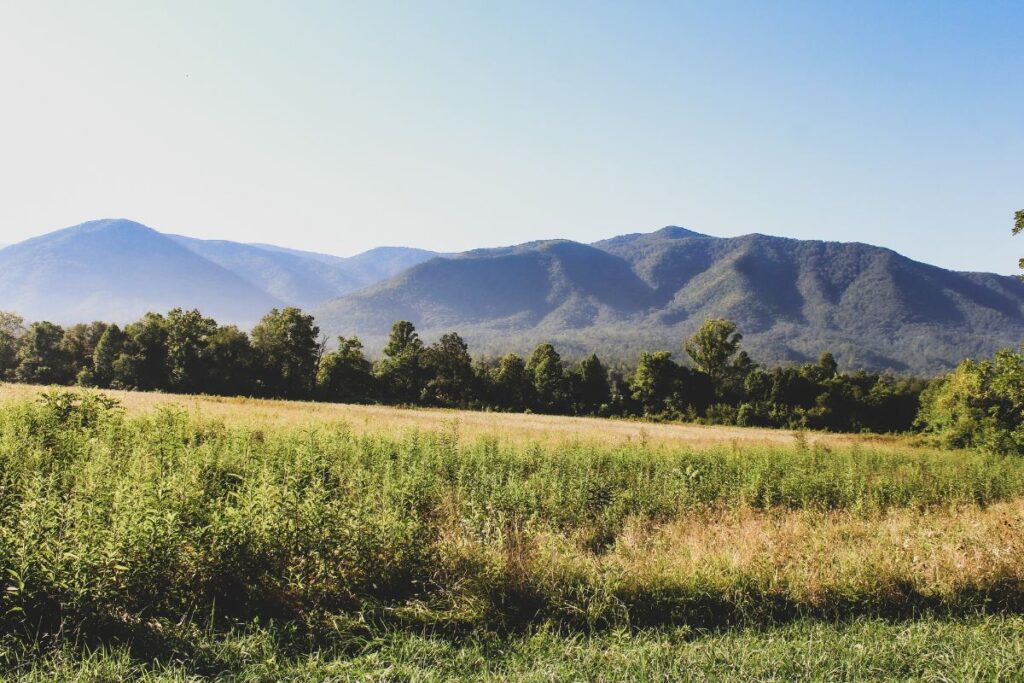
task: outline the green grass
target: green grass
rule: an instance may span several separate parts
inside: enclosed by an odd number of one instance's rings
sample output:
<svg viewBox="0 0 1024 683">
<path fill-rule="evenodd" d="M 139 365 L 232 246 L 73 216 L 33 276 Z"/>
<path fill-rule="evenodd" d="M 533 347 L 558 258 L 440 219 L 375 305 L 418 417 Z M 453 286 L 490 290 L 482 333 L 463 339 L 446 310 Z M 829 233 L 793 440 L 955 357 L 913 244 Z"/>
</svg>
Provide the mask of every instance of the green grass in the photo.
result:
<svg viewBox="0 0 1024 683">
<path fill-rule="evenodd" d="M 692 448 L 642 445 L 522 445 L 490 439 L 461 440 L 455 422 L 446 431 L 358 435 L 339 425 L 305 428 L 227 427 L 166 408 L 131 419 L 98 397 L 57 395 L 0 405 L 0 669 L 22 677 L 98 680 L 233 672 L 255 680 L 283 678 L 479 679 L 676 678 L 681 670 L 710 678 L 719 667 L 737 678 L 862 678 L 884 670 L 906 678 L 945 667 L 965 672 L 973 660 L 952 646 L 958 642 L 984 657 L 979 674 L 993 678 L 1012 638 L 1024 600 L 1024 461 L 963 452 L 826 446 Z M 688 640 L 698 629 L 732 629 Z M 821 648 L 838 650 L 834 664 L 822 659 Z M 893 650 L 892 641 L 907 640 L 907 652 Z M 860 615 L 845 627 L 826 624 Z"/>
<path fill-rule="evenodd" d="M 957 621 L 927 619 L 899 624 L 863 619 L 841 625 L 808 621 L 775 628 L 752 628 L 707 634 L 676 628 L 565 635 L 543 629 L 510 637 L 474 636 L 462 640 L 404 632 L 384 632 L 374 638 L 298 655 L 287 655 L 272 631 L 258 630 L 204 641 L 192 652 L 162 661 L 144 661 L 123 647 L 90 652 L 67 647 L 9 669 L 8 680 L 21 682 L 76 681 L 222 681 L 547 681 L 1020 681 L 1024 649 L 1024 619 L 989 617 Z"/>
</svg>

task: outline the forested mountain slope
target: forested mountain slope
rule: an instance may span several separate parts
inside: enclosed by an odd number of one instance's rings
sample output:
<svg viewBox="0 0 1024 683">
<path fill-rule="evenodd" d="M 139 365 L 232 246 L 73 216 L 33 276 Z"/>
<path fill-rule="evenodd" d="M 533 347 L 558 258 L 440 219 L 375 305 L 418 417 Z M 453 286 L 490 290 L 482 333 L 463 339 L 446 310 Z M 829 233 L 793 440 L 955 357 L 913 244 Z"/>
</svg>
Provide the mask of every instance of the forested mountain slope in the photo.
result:
<svg viewBox="0 0 1024 683">
<path fill-rule="evenodd" d="M 332 333 L 362 335 L 372 348 L 379 346 L 393 320 L 410 319 L 428 337 L 450 329 L 458 330 L 480 351 L 526 350 L 540 341 L 552 341 L 571 354 L 594 350 L 610 358 L 631 359 L 640 349 L 678 349 L 680 340 L 710 316 L 736 320 L 754 357 L 767 363 L 809 359 L 829 348 L 844 366 L 927 373 L 949 368 L 965 356 L 980 356 L 1024 340 L 1024 284 L 1013 278 L 991 274 L 954 272 L 910 260 L 888 249 L 862 244 L 796 240 L 754 234 L 733 238 L 714 238 L 673 226 L 653 233 L 626 235 L 588 245 L 559 240 L 472 251 L 453 258 L 431 260 L 368 289 L 327 303 L 316 311 L 320 326 Z"/>
<path fill-rule="evenodd" d="M 735 319 L 746 336 L 744 344 L 755 358 L 767 364 L 811 359 L 827 348 L 845 368 L 891 369 L 898 372 L 931 373 L 950 368 L 964 357 L 986 356 L 1001 347 L 1018 345 L 1024 338 L 1024 283 L 1004 275 L 953 272 L 914 261 L 889 250 L 864 244 L 796 240 L 755 234 L 719 239 L 676 227 L 621 236 L 591 244 L 551 240 L 443 256 L 419 249 L 384 247 L 346 258 L 267 245 L 197 239 L 163 234 L 137 223 L 121 219 L 93 221 L 0 249 L 0 310 L 15 310 L 27 319 L 71 323 L 96 319 L 125 322 L 150 311 L 195 307 L 223 322 L 250 326 L 272 307 L 295 305 L 314 311 L 325 334 L 360 335 L 372 353 L 380 348 L 393 321 L 410 319 L 428 340 L 446 331 L 460 331 L 478 354 L 526 352 L 539 342 L 552 341 L 569 357 L 596 351 L 608 360 L 634 361 L 639 350 L 664 348 L 678 352 L 680 341 L 708 317 Z"/>
</svg>

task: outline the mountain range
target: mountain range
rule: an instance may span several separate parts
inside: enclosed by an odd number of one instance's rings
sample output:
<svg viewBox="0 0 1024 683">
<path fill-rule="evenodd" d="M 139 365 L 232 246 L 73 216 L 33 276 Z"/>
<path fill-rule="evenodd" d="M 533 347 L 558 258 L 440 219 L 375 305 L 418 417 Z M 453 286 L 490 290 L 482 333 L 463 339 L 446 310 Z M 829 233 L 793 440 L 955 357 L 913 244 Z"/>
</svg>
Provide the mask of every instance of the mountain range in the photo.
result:
<svg viewBox="0 0 1024 683">
<path fill-rule="evenodd" d="M 174 307 L 197 308 L 220 321 L 251 326 L 271 308 L 292 305 L 308 308 L 377 282 L 436 255 L 424 250 L 386 246 L 347 258 L 264 245 L 217 240 L 203 240 L 158 232 L 141 224 L 122 218 L 87 222 L 0 249 L 0 309 L 12 310 L 31 320 L 45 319 L 66 324 L 96 319 L 120 322 L 132 321 L 148 311 L 165 311 Z"/>
<path fill-rule="evenodd" d="M 203 240 L 163 234 L 131 221 L 107 220 L 87 223 L 0 249 L 0 309 L 16 310 L 27 318 L 72 322 L 95 319 L 127 320 L 147 311 L 193 306 L 222 321 L 250 325 L 272 306 L 297 305 L 313 311 L 322 330 L 330 336 L 358 334 L 372 353 L 380 349 L 394 319 L 410 319 L 428 340 L 453 329 L 464 336 L 478 356 L 527 351 L 539 342 L 551 341 L 568 357 L 596 351 L 608 360 L 632 361 L 641 349 L 679 350 L 682 340 L 709 316 L 736 320 L 752 357 L 767 364 L 814 359 L 822 350 L 831 350 L 843 366 L 928 374 L 948 369 L 964 357 L 977 357 L 1024 341 L 1024 284 L 1011 276 L 950 271 L 911 260 L 887 249 L 864 244 L 790 239 L 754 234 L 731 238 L 712 237 L 678 227 L 621 236 L 589 244 L 557 239 L 451 255 L 397 247 L 376 249 L 347 258 L 258 244 Z"/>
</svg>

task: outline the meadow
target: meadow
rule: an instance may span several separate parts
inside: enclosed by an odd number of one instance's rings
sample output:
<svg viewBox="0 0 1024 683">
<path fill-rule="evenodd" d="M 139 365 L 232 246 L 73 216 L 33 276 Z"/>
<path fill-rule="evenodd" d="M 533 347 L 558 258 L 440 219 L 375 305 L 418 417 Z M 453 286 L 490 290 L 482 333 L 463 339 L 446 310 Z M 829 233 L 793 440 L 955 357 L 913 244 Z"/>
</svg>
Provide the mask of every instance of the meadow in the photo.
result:
<svg viewBox="0 0 1024 683">
<path fill-rule="evenodd" d="M 735 442 L 740 445 L 793 445 L 797 432 L 768 428 L 713 426 L 628 419 L 615 419 L 436 408 L 414 408 L 274 399 L 172 394 L 168 393 L 103 389 L 101 394 L 114 398 L 129 416 L 143 414 L 161 407 L 172 406 L 200 421 L 216 421 L 228 426 L 290 428 L 342 424 L 354 433 L 382 433 L 401 434 L 411 430 L 436 431 L 457 426 L 461 436 L 468 439 L 487 437 L 513 443 L 559 445 L 569 442 L 582 442 L 610 446 L 634 443 L 660 445 L 718 446 Z M 851 434 L 805 431 L 798 435 L 809 443 L 826 445 L 883 444 L 888 448 L 903 450 L 921 445 L 918 438 L 875 434 Z M 0 403 L 24 399 L 33 400 L 52 389 L 45 386 L 9 383 L 0 385 Z M 69 387 L 65 391 L 80 392 L 81 388 Z"/>
<path fill-rule="evenodd" d="M 0 668 L 10 680 L 188 680 L 192 677 L 259 680 L 577 680 L 1018 679 L 1024 599 L 1024 462 L 1020 458 L 936 449 L 914 440 L 594 420 L 137 394 L 72 392 L 0 387 Z"/>
</svg>

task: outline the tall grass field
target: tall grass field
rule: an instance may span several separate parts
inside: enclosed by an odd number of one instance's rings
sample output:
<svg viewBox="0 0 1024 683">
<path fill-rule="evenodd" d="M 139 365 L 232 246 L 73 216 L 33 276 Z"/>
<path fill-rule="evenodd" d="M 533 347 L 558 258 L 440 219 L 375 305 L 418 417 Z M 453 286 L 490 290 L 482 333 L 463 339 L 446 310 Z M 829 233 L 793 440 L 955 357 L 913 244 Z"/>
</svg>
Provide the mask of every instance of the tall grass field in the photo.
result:
<svg viewBox="0 0 1024 683">
<path fill-rule="evenodd" d="M 227 420 L 215 403 L 183 407 L 171 401 L 134 408 L 125 401 L 94 393 L 38 392 L 0 401 L 0 673 L 6 680 L 907 680 L 1021 680 L 1024 638 L 1024 462 L 1017 458 L 938 450 L 901 440 L 837 439 L 786 433 L 764 440 L 709 429 L 700 440 L 620 432 L 539 439 L 509 433 L 508 424 L 468 429 L 457 413 L 434 415 L 426 425 L 384 423 L 374 428 L 353 420 Z"/>
</svg>

